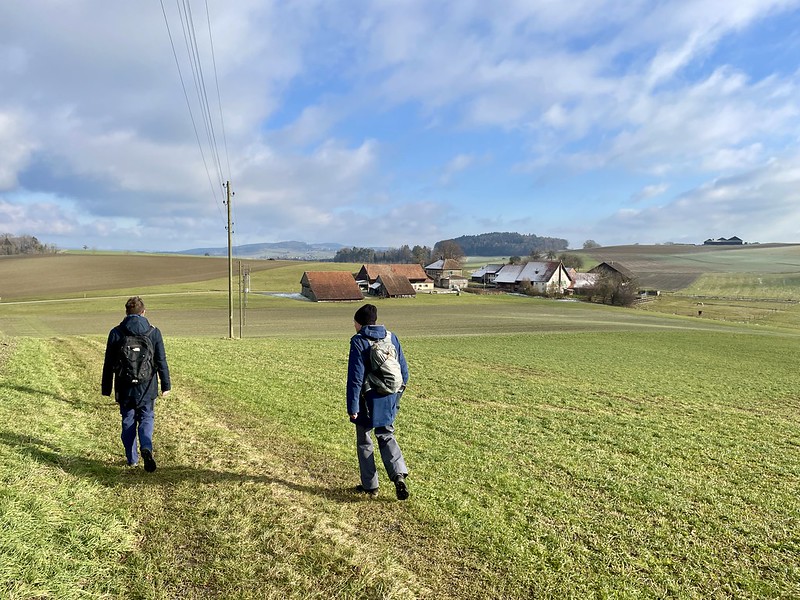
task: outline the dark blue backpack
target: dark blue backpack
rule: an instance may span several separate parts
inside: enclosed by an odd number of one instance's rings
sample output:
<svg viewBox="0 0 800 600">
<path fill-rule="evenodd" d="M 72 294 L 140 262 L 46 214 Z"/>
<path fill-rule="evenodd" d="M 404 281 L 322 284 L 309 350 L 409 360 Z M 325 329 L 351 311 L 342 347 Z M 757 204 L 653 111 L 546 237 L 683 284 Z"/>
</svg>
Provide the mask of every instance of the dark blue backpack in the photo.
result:
<svg viewBox="0 0 800 600">
<path fill-rule="evenodd" d="M 145 334 L 123 336 L 119 344 L 117 360 L 115 371 L 118 380 L 127 386 L 146 384 L 151 380 L 155 372 L 155 366 L 154 347 L 149 334 L 155 329 L 152 325 L 150 330 Z"/>
</svg>

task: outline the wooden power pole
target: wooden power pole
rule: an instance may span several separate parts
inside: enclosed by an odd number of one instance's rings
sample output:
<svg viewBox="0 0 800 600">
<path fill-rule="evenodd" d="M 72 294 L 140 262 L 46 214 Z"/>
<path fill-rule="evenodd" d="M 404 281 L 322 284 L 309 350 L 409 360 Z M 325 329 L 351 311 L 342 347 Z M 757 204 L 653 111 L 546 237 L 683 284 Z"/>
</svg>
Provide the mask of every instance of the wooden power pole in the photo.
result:
<svg viewBox="0 0 800 600">
<path fill-rule="evenodd" d="M 232 195 L 230 181 L 227 181 L 225 185 L 227 192 L 227 198 L 226 202 L 227 208 L 227 232 L 228 254 L 228 297 L 229 319 L 229 338 L 234 338 L 233 321 L 233 287 L 232 283 L 233 275 L 232 250 L 232 234 L 231 211 L 231 203 Z"/>
</svg>

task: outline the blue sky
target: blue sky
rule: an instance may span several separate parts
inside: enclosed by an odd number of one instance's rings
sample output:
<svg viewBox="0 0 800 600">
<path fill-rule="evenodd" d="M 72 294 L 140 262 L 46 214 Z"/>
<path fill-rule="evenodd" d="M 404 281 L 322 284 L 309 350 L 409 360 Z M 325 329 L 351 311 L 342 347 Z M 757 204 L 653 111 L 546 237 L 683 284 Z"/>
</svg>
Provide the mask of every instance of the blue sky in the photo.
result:
<svg viewBox="0 0 800 600">
<path fill-rule="evenodd" d="M 512 231 L 564 238 L 575 248 L 589 238 L 602 244 L 699 243 L 708 238 L 737 236 L 752 242 L 800 242 L 800 0 L 575 1 L 568 3 L 539 0 L 476 1 L 255 0 L 112 3 L 102 0 L 8 0 L 0 10 L 0 233 L 27 234 L 63 248 L 174 250 L 226 244 L 222 180 L 232 180 L 235 244 L 294 240 L 366 246 L 432 245 L 441 239 L 493 231 Z M 178 8 L 190 8 L 217 144 L 206 139 Z M 169 38 L 169 26 L 201 139 L 196 138 Z"/>
</svg>

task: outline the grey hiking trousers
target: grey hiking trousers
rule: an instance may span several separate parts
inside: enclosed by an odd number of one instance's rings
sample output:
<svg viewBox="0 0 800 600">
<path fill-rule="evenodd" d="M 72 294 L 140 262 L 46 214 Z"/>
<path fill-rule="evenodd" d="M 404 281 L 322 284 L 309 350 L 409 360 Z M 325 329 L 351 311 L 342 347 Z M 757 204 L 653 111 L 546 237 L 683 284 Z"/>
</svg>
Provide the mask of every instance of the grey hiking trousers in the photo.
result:
<svg viewBox="0 0 800 600">
<path fill-rule="evenodd" d="M 400 448 L 395 438 L 393 425 L 373 428 L 382 460 L 390 480 L 394 480 L 397 475 L 407 475 L 407 468 Z M 362 488 L 370 490 L 380 487 L 374 457 L 374 446 L 370 434 L 371 430 L 356 424 L 357 450 Z"/>
</svg>

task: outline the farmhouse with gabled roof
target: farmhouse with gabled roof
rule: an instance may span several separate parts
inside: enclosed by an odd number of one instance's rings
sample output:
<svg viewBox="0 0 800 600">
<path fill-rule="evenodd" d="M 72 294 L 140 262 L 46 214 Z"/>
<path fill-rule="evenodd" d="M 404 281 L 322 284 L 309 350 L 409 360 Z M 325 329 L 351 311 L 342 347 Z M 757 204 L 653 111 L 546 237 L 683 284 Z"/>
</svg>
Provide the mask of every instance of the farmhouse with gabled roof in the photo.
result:
<svg viewBox="0 0 800 600">
<path fill-rule="evenodd" d="M 355 277 L 360 287 L 364 290 L 375 284 L 379 276 L 385 274 L 392 274 L 401 276 L 407 279 L 415 291 L 420 292 L 431 291 L 434 285 L 432 279 L 427 274 L 420 264 L 415 263 L 413 264 L 364 264 Z"/>
<path fill-rule="evenodd" d="M 506 264 L 496 275 L 494 282 L 499 289 L 516 292 L 522 291 L 524 285 L 529 284 L 535 291 L 544 294 L 554 290 L 561 294 L 570 287 L 572 281 L 568 272 L 560 261 L 533 261 L 519 265 Z"/>
<path fill-rule="evenodd" d="M 462 274 L 463 269 L 460 263 L 453 259 L 441 259 L 426 266 L 425 271 L 429 277 L 433 280 L 436 287 L 446 288 L 451 289 L 455 287 L 463 287 L 467 285 L 468 281 Z"/>
<path fill-rule="evenodd" d="M 348 272 L 338 271 L 306 271 L 301 278 L 302 295 L 314 301 L 358 301 L 363 300 L 363 295 L 352 274 Z"/>
</svg>

